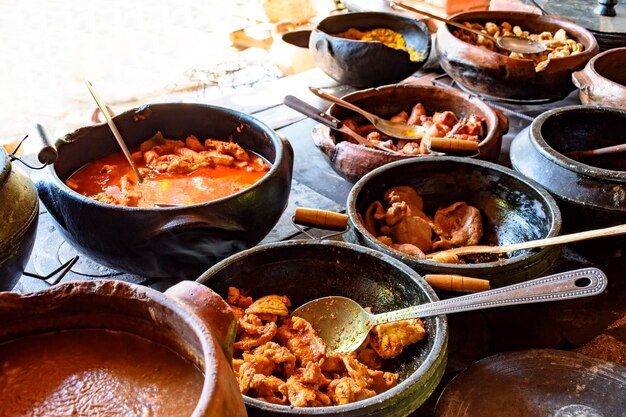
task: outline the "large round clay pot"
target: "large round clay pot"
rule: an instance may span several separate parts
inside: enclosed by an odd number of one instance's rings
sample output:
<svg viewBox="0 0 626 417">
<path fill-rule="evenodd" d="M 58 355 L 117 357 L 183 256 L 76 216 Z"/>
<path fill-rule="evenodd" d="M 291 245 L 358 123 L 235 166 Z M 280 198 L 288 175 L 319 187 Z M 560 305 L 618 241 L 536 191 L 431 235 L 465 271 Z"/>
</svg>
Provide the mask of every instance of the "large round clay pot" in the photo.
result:
<svg viewBox="0 0 626 417">
<path fill-rule="evenodd" d="M 364 306 L 371 306 L 375 312 L 387 311 L 438 300 L 437 295 L 424 279 L 404 264 L 389 256 L 368 248 L 344 242 L 294 240 L 258 246 L 234 255 L 210 268 L 197 281 L 207 285 L 225 298 L 230 286 L 247 290 L 254 299 L 268 294 L 288 295 L 294 309 L 306 302 L 323 296 L 340 295 L 352 298 Z M 243 396 L 250 416 L 270 416 L 274 417 L 295 416 L 392 417 L 407 417 L 431 395 L 442 378 L 447 358 L 448 326 L 444 315 L 424 319 L 426 326 L 426 339 L 406 348 L 401 355 L 387 361 L 385 370 L 399 373 L 401 379 L 396 387 L 370 398 L 349 404 L 323 407 L 292 407 L 265 402 L 248 396 Z"/>
<path fill-rule="evenodd" d="M 75 329 L 103 329 L 129 333 L 169 347 L 204 373 L 204 385 L 192 417 L 240 417 L 246 415 L 245 407 L 232 372 L 230 361 L 236 325 L 232 312 L 224 300 L 204 286 L 188 281 L 182 282 L 171 288 L 164 294 L 146 287 L 113 280 L 98 280 L 94 281 L 76 281 L 56 286 L 43 291 L 22 295 L 15 293 L 0 293 L 0 343 L 31 335 Z"/>
<path fill-rule="evenodd" d="M 86 163 L 120 150 L 118 145 L 106 124 L 84 127 L 63 137 L 56 142 L 58 157 L 55 163 L 42 171 L 35 182 L 39 195 L 63 237 L 78 250 L 99 263 L 117 270 L 144 276 L 186 279 L 195 278 L 208 267 L 234 253 L 253 246 L 263 239 L 275 225 L 286 207 L 290 191 L 293 161 L 293 151 L 288 141 L 263 123 L 249 115 L 233 110 L 209 105 L 185 103 L 147 105 L 121 113 L 113 119 L 130 149 L 134 148 L 160 131 L 165 138 L 183 139 L 192 134 L 199 138 L 210 138 L 234 142 L 263 157 L 272 164 L 270 170 L 256 184 L 229 196 L 199 204 L 167 208 L 144 208 L 117 206 L 96 201 L 74 191 L 63 182 Z"/>
<path fill-rule="evenodd" d="M 453 111 L 458 118 L 479 115 L 484 119 L 484 136 L 479 146 L 479 152 L 470 157 L 496 162 L 500 154 L 502 137 L 508 130 L 508 119 L 498 110 L 493 109 L 476 96 L 445 87 L 399 84 L 356 91 L 341 98 L 383 118 L 388 118 L 403 110 L 409 112 L 419 102 L 423 104 L 428 115 L 438 112 Z M 415 158 L 413 155 L 399 155 L 343 140 L 341 134 L 321 125 L 316 125 L 312 132 L 313 141 L 328 159 L 334 170 L 351 182 L 355 182 L 372 170 L 390 162 Z M 332 116 L 340 120 L 351 118 L 360 122 L 363 118 L 352 111 L 333 103 L 328 112 Z"/>
<path fill-rule="evenodd" d="M 561 215 L 555 200 L 536 182 L 527 178 L 512 170 L 493 163 L 468 158 L 427 156 L 388 164 L 373 171 L 357 182 L 348 196 L 347 212 L 352 226 L 350 236 L 359 243 L 395 257 L 416 270 L 420 274 L 450 274 L 477 277 L 490 280 L 492 287 L 499 287 L 536 278 L 549 272 L 559 257 L 560 248 L 555 246 L 512 253 L 508 259 L 486 260 L 461 264 L 438 262 L 407 254 L 384 244 L 366 228 L 361 219 L 374 201 L 382 201 L 385 191 L 395 186 L 412 186 L 423 199 L 425 213 L 432 216 L 439 207 L 446 207 L 457 201 L 464 201 L 481 211 L 485 239 L 491 244 L 511 244 L 559 235 L 561 228 Z"/>
<path fill-rule="evenodd" d="M 591 59 L 582 71 L 577 71 L 572 74 L 572 80 L 579 90 L 580 101 L 584 104 L 626 109 L 626 47 L 621 48 L 611 49 L 600 54 Z"/>
<path fill-rule="evenodd" d="M 5 150 L 0 145 L 0 279 L 0 291 L 11 290 L 20 278 L 32 251 L 34 245 L 38 221 L 39 208 L 36 190 L 29 178 L 17 167 L 13 166 Z"/>
<path fill-rule="evenodd" d="M 518 25 L 524 30 L 537 34 L 547 31 L 554 33 L 561 28 L 565 29 L 570 37 L 583 45 L 585 51 L 576 55 L 553 59 L 543 71 L 536 72 L 532 60 L 513 58 L 464 41 L 453 35 L 456 28 L 446 24 L 440 26 L 437 32 L 436 47 L 441 66 L 449 76 L 469 90 L 487 97 L 517 101 L 547 101 L 560 99 L 566 96 L 575 88 L 571 80 L 572 72 L 582 69 L 591 58 L 598 53 L 599 49 L 596 39 L 588 30 L 566 19 L 556 16 L 546 16 L 532 13 L 508 11 L 476 11 L 457 14 L 450 19 L 458 22 L 499 23 L 506 21 L 513 25 Z"/>
<path fill-rule="evenodd" d="M 398 82 L 412 75 L 426 63 L 431 49 L 431 38 L 426 24 L 422 21 L 396 14 L 380 12 L 362 12 L 333 15 L 321 20 L 311 34 L 309 44 L 313 60 L 318 67 L 329 76 L 340 83 L 350 85 L 357 88 L 374 87 Z M 407 52 L 390 48 L 381 42 L 344 39 L 333 35 L 346 31 L 352 27 L 362 31 L 380 28 L 387 28 L 401 34 L 405 40 L 407 48 L 413 48 L 419 55 L 419 59 L 411 60 Z"/>
</svg>

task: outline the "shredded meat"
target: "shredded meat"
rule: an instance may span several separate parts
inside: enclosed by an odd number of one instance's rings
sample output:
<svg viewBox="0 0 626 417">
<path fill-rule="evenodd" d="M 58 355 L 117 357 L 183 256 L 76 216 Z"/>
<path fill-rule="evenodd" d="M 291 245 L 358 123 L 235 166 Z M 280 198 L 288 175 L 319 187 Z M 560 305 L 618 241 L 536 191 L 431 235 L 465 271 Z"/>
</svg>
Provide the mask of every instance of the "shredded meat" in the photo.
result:
<svg viewBox="0 0 626 417">
<path fill-rule="evenodd" d="M 463 202 L 457 202 L 445 208 L 440 208 L 436 213 L 434 217 L 434 222 L 437 228 L 439 239 L 433 243 L 433 250 L 443 250 L 457 247 L 474 245 L 478 244 L 483 235 L 483 228 L 481 215 L 478 209 Z"/>
<path fill-rule="evenodd" d="M 318 362 L 325 354 L 326 346 L 322 339 L 315 332 L 310 323 L 303 319 L 298 317 L 293 317 L 290 319 L 285 320 L 278 330 L 276 336 L 276 340 L 282 345 L 286 346 L 296 357 L 300 366 L 305 366 L 312 361 Z"/>
</svg>

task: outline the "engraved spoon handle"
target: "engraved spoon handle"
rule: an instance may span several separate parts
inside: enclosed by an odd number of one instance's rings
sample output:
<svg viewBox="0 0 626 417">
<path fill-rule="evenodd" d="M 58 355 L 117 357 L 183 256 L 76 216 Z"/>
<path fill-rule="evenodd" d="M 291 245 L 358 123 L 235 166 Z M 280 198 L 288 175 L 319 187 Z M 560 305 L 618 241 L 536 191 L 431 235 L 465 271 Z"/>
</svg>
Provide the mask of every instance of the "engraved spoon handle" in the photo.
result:
<svg viewBox="0 0 626 417">
<path fill-rule="evenodd" d="M 407 319 L 481 309 L 486 308 L 510 305 L 542 302 L 584 297 L 599 294 L 606 288 L 607 282 L 605 274 L 597 268 L 585 268 L 578 270 L 563 272 L 505 287 L 431 303 L 424 304 L 386 313 L 378 314 L 373 316 L 374 324 L 378 324 Z"/>
</svg>

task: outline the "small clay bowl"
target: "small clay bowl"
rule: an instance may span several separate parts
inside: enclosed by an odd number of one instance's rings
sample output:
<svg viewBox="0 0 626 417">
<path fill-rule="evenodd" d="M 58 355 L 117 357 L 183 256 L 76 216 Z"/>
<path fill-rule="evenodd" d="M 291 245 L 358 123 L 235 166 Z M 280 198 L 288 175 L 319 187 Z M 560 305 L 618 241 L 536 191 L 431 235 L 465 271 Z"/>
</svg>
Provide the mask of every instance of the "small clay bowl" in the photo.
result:
<svg viewBox="0 0 626 417">
<path fill-rule="evenodd" d="M 572 80 L 579 90 L 580 101 L 584 104 L 626 109 L 626 47 L 608 50 L 594 57 L 588 62 L 583 70 L 572 73 Z"/>
<path fill-rule="evenodd" d="M 541 114 L 532 122 L 530 127 L 519 133 L 511 144 L 510 155 L 513 168 L 528 177 L 538 182 L 555 196 L 562 212 L 564 229 L 568 231 L 578 231 L 626 223 L 626 159 L 623 153 L 592 157 L 580 160 L 575 160 L 565 155 L 570 152 L 606 147 L 625 143 L 623 133 L 626 129 L 626 110 L 577 105 L 554 109 Z"/>
<path fill-rule="evenodd" d="M 484 138 L 479 145 L 479 153 L 471 157 L 496 162 L 500 154 L 502 140 L 502 136 L 508 132 L 508 119 L 500 111 L 493 109 L 477 97 L 451 88 L 419 85 L 399 84 L 357 91 L 343 97 L 343 99 L 381 117 L 388 118 L 404 110 L 410 113 L 413 106 L 419 102 L 423 104 L 429 116 L 438 111 L 452 111 L 460 118 L 475 114 L 484 117 L 485 133 Z M 313 141 L 329 160 L 333 169 L 350 182 L 355 182 L 369 172 L 387 163 L 417 157 L 410 155 L 399 155 L 342 140 L 341 134 L 322 125 L 316 125 L 312 132 Z M 350 118 L 365 123 L 363 118 L 352 111 L 333 104 L 327 113 L 340 120 Z"/>
<path fill-rule="evenodd" d="M 228 294 L 228 287 L 233 286 L 250 291 L 250 295 L 255 298 L 270 294 L 288 295 L 294 309 L 308 301 L 324 296 L 339 295 L 352 298 L 364 306 L 371 306 L 375 312 L 387 311 L 439 300 L 434 291 L 416 272 L 394 258 L 368 248 L 344 242 L 294 240 L 263 245 L 243 251 L 226 259 L 207 270 L 197 281 L 206 285 L 224 297 Z M 385 365 L 387 371 L 399 373 L 401 380 L 397 386 L 371 398 L 344 405 L 321 407 L 292 407 L 269 403 L 243 395 L 250 416 L 269 416 L 274 417 L 297 416 L 390 417 L 406 417 L 421 405 L 433 392 L 442 378 L 447 358 L 448 329 L 445 315 L 440 316 L 425 318 L 426 338 L 419 342 L 406 348 L 401 355 L 387 361 Z"/>
<path fill-rule="evenodd" d="M 543 71 L 536 72 L 532 60 L 511 58 L 507 56 L 466 42 L 453 35 L 456 28 L 445 24 L 438 29 L 436 39 L 436 49 L 442 67 L 448 75 L 463 87 L 486 98 L 494 98 L 512 101 L 550 101 L 565 98 L 575 87 L 571 80 L 572 72 L 582 69 L 591 58 L 598 53 L 599 49 L 596 39 L 587 29 L 563 18 L 523 12 L 503 11 L 476 11 L 455 15 L 451 19 L 458 22 L 474 22 L 483 24 L 487 22 L 501 23 L 505 20 L 514 26 L 518 25 L 524 30 L 537 34 L 548 31 L 554 34 L 560 28 L 565 29 L 569 37 L 584 45 L 584 51 L 577 55 L 553 59 Z"/>
<path fill-rule="evenodd" d="M 443 263 L 406 254 L 382 243 L 366 229 L 360 219 L 373 202 L 382 201 L 385 191 L 399 185 L 412 186 L 423 199 L 425 213 L 432 216 L 439 207 L 445 207 L 457 201 L 464 201 L 480 210 L 483 222 L 484 238 L 488 243 L 502 245 L 555 236 L 559 235 L 561 228 L 561 216 L 556 201 L 537 183 L 508 168 L 488 162 L 467 158 L 440 156 L 427 156 L 391 163 L 372 171 L 356 183 L 349 195 L 346 208 L 351 227 L 349 237 L 359 243 L 394 257 L 421 273 L 452 274 L 490 279 L 492 287 L 499 287 L 539 277 L 549 272 L 559 256 L 560 248 L 555 246 L 515 252 L 507 259 L 463 264 Z"/>
<path fill-rule="evenodd" d="M 363 12 L 361 13 L 350 13 L 330 16 L 322 20 L 312 32 L 310 37 L 309 46 L 315 64 L 329 76 L 340 83 L 359 88 L 379 86 L 398 82 L 412 75 L 426 63 L 431 49 L 431 40 L 429 30 L 423 21 L 391 13 L 377 12 Z M 362 31 L 380 28 L 390 29 L 402 35 L 408 48 L 412 48 L 420 54 L 420 60 L 412 61 L 407 52 L 391 48 L 377 41 L 348 40 L 333 35 L 344 32 L 352 27 Z"/>
</svg>

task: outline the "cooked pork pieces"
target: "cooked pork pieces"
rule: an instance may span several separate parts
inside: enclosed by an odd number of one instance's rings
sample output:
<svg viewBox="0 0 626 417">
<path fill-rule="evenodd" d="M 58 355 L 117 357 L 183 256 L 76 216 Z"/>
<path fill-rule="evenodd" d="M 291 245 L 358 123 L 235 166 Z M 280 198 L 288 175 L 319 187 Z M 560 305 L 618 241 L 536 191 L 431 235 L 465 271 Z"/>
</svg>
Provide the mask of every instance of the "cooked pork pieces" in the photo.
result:
<svg viewBox="0 0 626 417">
<path fill-rule="evenodd" d="M 483 225 L 480 210 L 462 201 L 456 202 L 447 207 L 440 207 L 432 219 L 423 212 L 423 200 L 411 186 L 396 186 L 386 191 L 382 202 L 376 201 L 371 204 L 366 211 L 364 216 L 360 216 L 362 222 L 368 231 L 384 244 L 400 251 L 419 258 L 424 258 L 427 253 L 458 247 L 476 245 L 483 238 Z"/>
</svg>

